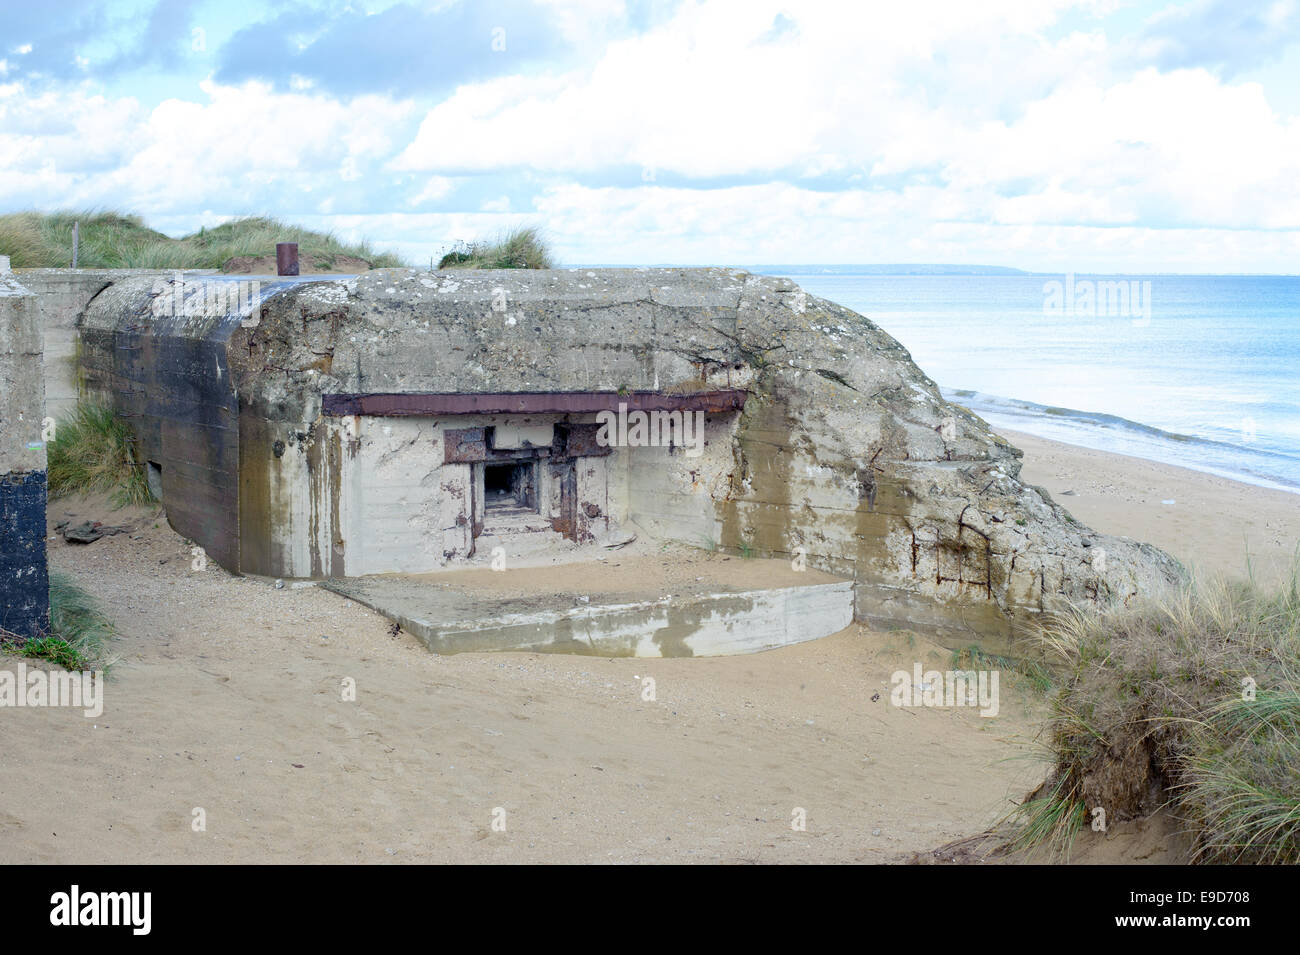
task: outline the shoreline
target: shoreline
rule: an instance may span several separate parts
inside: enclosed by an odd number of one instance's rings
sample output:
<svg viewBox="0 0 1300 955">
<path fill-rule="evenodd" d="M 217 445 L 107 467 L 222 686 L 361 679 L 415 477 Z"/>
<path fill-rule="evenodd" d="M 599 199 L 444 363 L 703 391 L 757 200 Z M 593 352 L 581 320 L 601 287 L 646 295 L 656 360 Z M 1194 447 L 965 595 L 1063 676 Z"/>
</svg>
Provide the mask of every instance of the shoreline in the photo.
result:
<svg viewBox="0 0 1300 955">
<path fill-rule="evenodd" d="M 1249 568 L 1261 583 L 1278 583 L 1288 578 L 1300 541 L 1300 498 L 1292 492 L 1268 488 L 1172 464 L 1070 444 L 1009 429 L 994 429 L 1023 452 L 1021 480 L 1045 489 L 1078 520 L 1097 531 L 1145 541 L 1162 548 L 1196 572 L 1246 577 Z"/>
<path fill-rule="evenodd" d="M 1290 479 L 1277 471 L 1281 461 L 1294 462 L 1296 475 L 1300 475 L 1300 458 L 1294 457 L 1299 449 L 1283 450 L 1238 445 L 1212 438 L 1172 431 L 1114 414 L 1049 405 L 970 390 L 941 387 L 942 397 L 982 418 L 995 431 L 1006 430 L 1058 443 L 1142 459 L 1268 489 L 1300 495 L 1300 478 Z M 1257 457 L 1257 468 L 1248 467 L 1251 454 Z"/>
</svg>

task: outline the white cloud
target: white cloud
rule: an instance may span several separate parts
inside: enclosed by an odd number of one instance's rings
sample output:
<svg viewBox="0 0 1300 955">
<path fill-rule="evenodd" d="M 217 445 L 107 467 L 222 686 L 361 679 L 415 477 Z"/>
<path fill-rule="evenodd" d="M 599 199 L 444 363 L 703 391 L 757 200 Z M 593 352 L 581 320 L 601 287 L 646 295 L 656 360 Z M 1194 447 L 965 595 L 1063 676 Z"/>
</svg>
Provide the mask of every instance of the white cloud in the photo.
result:
<svg viewBox="0 0 1300 955">
<path fill-rule="evenodd" d="M 950 198 L 942 189 L 915 188 L 896 192 L 861 190 L 830 193 L 779 183 L 705 190 L 654 187 L 616 188 L 556 187 L 536 201 L 538 219 L 555 238 L 560 259 L 567 262 L 652 263 L 714 262 L 719 264 L 909 262 L 1008 264 L 1039 271 L 1294 271 L 1300 252 L 1300 231 L 1278 232 L 1132 226 L 1058 225 L 1028 221 L 986 222 L 951 217 Z"/>
<path fill-rule="evenodd" d="M 1294 269 L 1300 228 L 1300 117 L 1278 112 L 1264 84 L 1222 78 L 1208 68 L 1134 68 L 1132 43 L 1087 14 L 1111 7 L 1109 0 L 911 0 L 902 4 L 775 0 L 688 1 L 640 35 L 630 32 L 628 7 L 616 0 L 544 0 L 566 38 L 584 52 L 561 69 L 466 84 L 432 107 L 375 95 L 342 102 L 304 82 L 281 94 L 255 83 L 236 87 L 205 82 L 197 95 L 170 98 L 151 108 L 83 86 L 40 89 L 0 84 L 0 207 L 100 205 L 181 221 L 201 207 L 227 214 L 264 211 L 366 227 L 378 245 L 397 244 L 421 261 L 444 244 L 517 225 L 523 216 L 544 226 L 565 260 L 643 262 L 975 261 L 1049 269 Z M 434 203 L 464 212 L 422 213 Z"/>
<path fill-rule="evenodd" d="M 454 191 L 456 183 L 452 178 L 440 176 L 433 176 L 428 178 L 423 188 L 410 201 L 411 206 L 416 206 L 428 202 L 440 201 L 448 196 Z"/>
<path fill-rule="evenodd" d="M 945 218 L 1010 223 L 1121 225 L 1136 222 L 1232 228 L 1300 228 L 1300 130 L 1295 117 L 1275 116 L 1261 86 L 1227 83 L 1204 70 L 1124 72 L 1113 63 L 1111 45 L 1101 32 L 1072 32 L 1051 43 L 1041 33 L 1070 2 L 911 3 L 896 5 L 801 4 L 788 9 L 777 0 L 689 4 L 671 21 L 647 34 L 613 43 L 590 71 L 540 79 L 513 77 L 462 87 L 426 115 L 415 139 L 392 164 L 400 170 L 498 172 L 522 167 L 579 181 L 629 168 L 653 169 L 656 182 L 668 177 L 805 180 L 828 176 L 855 185 L 896 190 L 924 184 L 945 188 L 930 204 Z M 763 42 L 778 14 L 798 27 Z"/>
<path fill-rule="evenodd" d="M 582 174 L 614 165 L 650 166 L 698 178 L 739 175 L 792 168 L 804 174 L 849 169 L 879 153 L 918 110 L 934 113 L 908 85 L 917 76 L 962 73 L 944 85 L 960 91 L 974 78 L 992 74 L 1011 79 L 1012 88 L 1060 76 L 1071 70 L 1031 32 L 1051 20 L 1058 4 L 994 0 L 987 2 L 882 4 L 802 3 L 790 9 L 782 0 L 725 1 L 685 5 L 673 20 L 647 33 L 612 43 L 592 69 L 535 84 L 519 76 L 463 87 L 428 114 L 414 143 L 400 155 L 395 166 L 404 169 L 498 169 L 526 163 L 536 168 Z M 765 41 L 778 17 L 795 20 L 797 31 Z M 989 68 L 989 57 L 1016 66 L 1001 73 Z M 935 62 L 957 56 L 960 68 Z"/>
<path fill-rule="evenodd" d="M 33 96 L 19 84 L 0 88 L 0 204 L 10 207 L 100 205 L 152 214 L 171 212 L 203 203 L 246 211 L 267 209 L 277 196 L 360 179 L 365 168 L 387 158 L 397 146 L 393 138 L 412 106 L 371 95 L 346 103 L 320 96 L 277 94 L 258 84 L 230 87 L 203 83 L 204 103 L 171 98 L 146 111 L 133 98 L 112 99 L 75 92 L 49 91 Z M 32 181 L 32 166 L 54 170 L 36 183 Z"/>
</svg>

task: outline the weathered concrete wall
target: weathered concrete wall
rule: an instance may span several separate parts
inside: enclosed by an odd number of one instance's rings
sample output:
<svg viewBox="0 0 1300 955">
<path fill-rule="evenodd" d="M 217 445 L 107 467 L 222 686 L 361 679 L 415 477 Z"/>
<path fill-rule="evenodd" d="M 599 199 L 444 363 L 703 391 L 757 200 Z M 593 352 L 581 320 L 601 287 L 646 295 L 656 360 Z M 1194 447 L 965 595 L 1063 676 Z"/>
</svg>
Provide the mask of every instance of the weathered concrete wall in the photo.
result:
<svg viewBox="0 0 1300 955">
<path fill-rule="evenodd" d="M 0 263 L 0 627 L 27 639 L 46 633 L 49 623 L 49 583 L 45 541 L 47 484 L 43 430 L 44 398 L 42 347 L 37 298 L 16 281 L 5 260 Z"/>
<path fill-rule="evenodd" d="M 79 322 L 78 377 L 80 390 L 88 399 L 111 404 L 129 420 L 137 439 L 140 459 L 158 468 L 169 523 L 180 533 L 200 544 L 215 561 L 232 570 L 240 569 L 240 498 L 247 492 L 241 485 L 240 446 L 256 434 L 241 427 L 241 402 L 230 373 L 229 350 L 232 335 L 248 318 L 247 310 L 229 310 L 237 285 L 257 281 L 268 297 L 292 285 L 296 280 L 150 271 L 119 278 L 89 302 Z M 253 544 L 265 551 L 268 542 L 265 534 Z"/>
<path fill-rule="evenodd" d="M 742 420 L 739 414 L 705 415 L 704 448 L 698 457 L 690 457 L 681 450 L 662 447 L 637 448 L 627 459 L 629 516 L 635 523 L 661 538 L 680 541 L 712 549 L 722 544 L 723 516 L 716 503 L 729 497 L 735 465 L 735 444 Z"/>
<path fill-rule="evenodd" d="M 696 459 L 660 449 L 632 448 L 618 463 L 607 463 L 604 487 L 628 489 L 599 510 L 627 514 L 663 537 L 776 556 L 805 553 L 810 566 L 854 577 L 857 618 L 881 625 L 927 626 L 962 639 L 1010 633 L 1028 617 L 1073 601 L 1123 600 L 1180 576 L 1176 563 L 1153 547 L 1088 531 L 1039 490 L 1019 482 L 1019 453 L 972 414 L 946 402 L 901 345 L 863 316 L 804 293 L 790 281 L 727 270 L 642 270 L 455 272 L 380 270 L 353 279 L 294 285 L 269 299 L 253 319 L 224 330 L 218 354 L 193 373 L 228 375 L 239 404 L 239 535 L 245 554 L 265 545 L 298 574 L 307 552 L 311 575 L 358 572 L 346 555 L 366 551 L 373 539 L 355 507 L 379 472 L 356 482 L 349 434 L 321 414 L 324 394 L 648 391 L 685 394 L 740 387 L 751 394 L 742 413 L 713 419 L 705 455 Z M 148 312 L 149 284 L 135 279 L 103 291 L 86 312 L 86 342 L 110 331 L 120 339 Z M 454 466 L 438 477 L 442 548 L 447 548 L 446 519 L 463 510 L 472 469 Z M 414 460 L 401 482 L 424 481 Z"/>
<path fill-rule="evenodd" d="M 244 419 L 241 445 L 243 461 L 263 461 L 269 439 L 271 460 L 262 467 L 246 469 L 240 505 L 241 571 L 274 576 L 314 577 L 427 572 L 453 559 L 469 557 L 475 550 L 465 507 L 475 478 L 472 464 L 446 462 L 446 430 L 512 426 L 516 416 L 462 415 L 444 418 L 351 416 L 317 421 L 309 432 L 293 433 L 287 441 L 268 436 L 276 429 L 251 416 Z M 626 487 L 595 469 L 612 467 L 600 459 L 579 470 L 581 500 L 602 502 L 603 515 L 626 514 L 627 502 L 620 497 Z M 558 519 L 559 492 L 551 486 L 549 466 L 538 467 L 540 517 Z M 558 415 L 532 415 L 523 420 L 548 426 L 563 419 Z M 475 517 L 482 523 L 483 501 L 478 499 Z M 590 422 L 595 416 L 575 416 Z"/>
<path fill-rule="evenodd" d="M 45 359 L 46 415 L 57 419 L 66 416 L 76 404 L 79 394 L 77 362 L 78 324 L 88 305 L 97 294 L 114 282 L 131 278 L 148 277 L 152 279 L 173 274 L 147 270 L 74 269 L 23 269 L 15 275 L 36 298 Z"/>
<path fill-rule="evenodd" d="M 179 533 L 199 543 L 214 560 L 226 567 L 238 567 L 239 459 L 239 401 L 229 373 L 226 347 L 241 318 L 236 314 L 175 315 L 155 308 L 152 293 L 109 318 L 95 304 L 121 285 L 113 284 L 92 301 L 80 327 L 79 378 L 88 398 L 109 404 L 127 418 L 136 436 L 140 459 L 161 469 L 161 484 L 169 522 Z M 158 277 L 146 276 L 126 280 L 152 290 Z"/>
</svg>

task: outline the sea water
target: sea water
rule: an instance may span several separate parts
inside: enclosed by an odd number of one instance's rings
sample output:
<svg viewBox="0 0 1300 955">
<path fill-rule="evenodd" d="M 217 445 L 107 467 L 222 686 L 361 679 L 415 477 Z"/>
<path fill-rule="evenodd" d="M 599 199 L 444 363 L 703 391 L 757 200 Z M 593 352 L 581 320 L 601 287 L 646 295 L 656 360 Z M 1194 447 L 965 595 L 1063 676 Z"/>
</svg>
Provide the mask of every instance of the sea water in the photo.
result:
<svg viewBox="0 0 1300 955">
<path fill-rule="evenodd" d="M 866 315 L 905 346 L 921 369 L 938 383 L 946 397 L 971 409 L 993 425 L 1083 446 L 1175 464 L 1300 494 L 1300 276 L 1066 275 L 905 275 L 855 274 L 844 267 L 771 267 L 760 271 L 789 276 L 811 294 L 827 298 Z"/>
</svg>

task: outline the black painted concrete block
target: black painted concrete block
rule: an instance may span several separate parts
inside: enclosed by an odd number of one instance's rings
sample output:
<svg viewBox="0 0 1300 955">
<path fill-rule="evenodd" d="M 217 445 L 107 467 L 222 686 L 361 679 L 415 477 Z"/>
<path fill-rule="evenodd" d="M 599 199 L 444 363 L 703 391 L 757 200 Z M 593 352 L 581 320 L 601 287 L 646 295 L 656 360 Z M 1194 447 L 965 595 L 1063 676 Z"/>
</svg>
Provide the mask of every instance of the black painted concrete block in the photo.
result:
<svg viewBox="0 0 1300 955">
<path fill-rule="evenodd" d="M 47 634 L 49 627 L 49 584 L 46 541 L 47 480 L 44 470 L 0 474 L 0 627 L 24 638 L 30 638 Z"/>
</svg>

